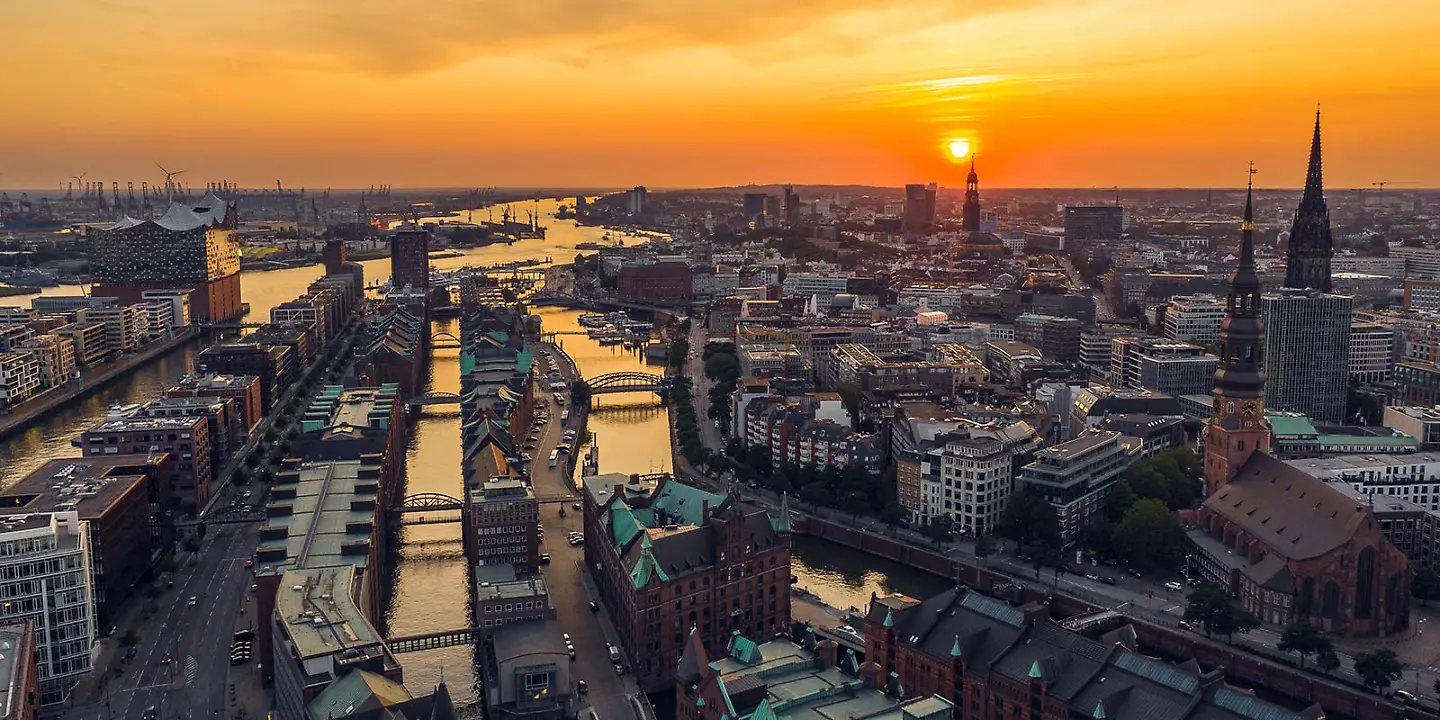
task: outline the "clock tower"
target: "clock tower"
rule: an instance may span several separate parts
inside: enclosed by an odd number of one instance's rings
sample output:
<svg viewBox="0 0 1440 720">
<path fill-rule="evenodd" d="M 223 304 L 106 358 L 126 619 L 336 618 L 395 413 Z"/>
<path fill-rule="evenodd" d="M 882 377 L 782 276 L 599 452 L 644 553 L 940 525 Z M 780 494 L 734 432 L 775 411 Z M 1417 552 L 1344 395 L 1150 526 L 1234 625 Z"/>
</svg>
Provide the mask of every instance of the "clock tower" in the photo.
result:
<svg viewBox="0 0 1440 720">
<path fill-rule="evenodd" d="M 1242 242 L 1239 263 L 1230 280 L 1226 311 L 1220 332 L 1221 359 L 1215 376 L 1212 416 L 1204 431 L 1204 471 L 1205 493 L 1207 497 L 1229 482 L 1255 451 L 1269 452 L 1271 438 L 1270 429 L 1265 418 L 1264 335 L 1260 304 L 1261 287 L 1255 267 L 1253 237 L 1253 180 L 1248 184 L 1242 227 Z"/>
</svg>

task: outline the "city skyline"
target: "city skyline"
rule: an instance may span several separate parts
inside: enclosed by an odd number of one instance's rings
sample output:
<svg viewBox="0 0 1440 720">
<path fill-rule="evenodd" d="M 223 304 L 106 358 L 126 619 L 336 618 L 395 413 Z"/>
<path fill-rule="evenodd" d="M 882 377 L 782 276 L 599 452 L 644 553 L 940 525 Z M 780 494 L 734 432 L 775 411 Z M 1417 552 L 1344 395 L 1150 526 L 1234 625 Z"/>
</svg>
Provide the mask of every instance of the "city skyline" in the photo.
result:
<svg viewBox="0 0 1440 720">
<path fill-rule="evenodd" d="M 223 177 L 247 187 L 363 187 L 384 182 L 399 187 L 628 187 L 710 187 L 760 183 L 900 185 L 919 181 L 962 187 L 971 149 L 990 187 L 1234 187 L 1235 165 L 1255 159 L 1265 187 L 1302 187 L 1306 170 L 1302 144 L 1317 102 L 1326 110 L 1327 171 L 1333 192 L 1382 182 L 1440 187 L 1440 145 L 1426 119 L 1440 109 L 1440 91 L 1426 74 L 1428 40 L 1440 27 L 1440 9 L 1419 0 L 1384 0 L 1359 10 L 1282 1 L 1265 5 L 1100 0 L 1075 6 L 1042 0 L 1010 0 L 978 9 L 941 2 L 690 3 L 682 8 L 638 2 L 601 10 L 557 0 L 518 10 L 465 3 L 348 5 L 343 16 L 317 2 L 235 11 L 161 0 L 82 3 L 80 9 L 34 4 L 11 9 L 26 32 L 0 51 L 0 61 L 15 69 L 0 85 L 20 110 L 0 119 L 0 135 L 13 142 L 0 166 L 0 188 L 60 189 L 73 176 L 120 182 L 162 178 L 152 163 L 186 169 L 192 185 Z"/>
</svg>

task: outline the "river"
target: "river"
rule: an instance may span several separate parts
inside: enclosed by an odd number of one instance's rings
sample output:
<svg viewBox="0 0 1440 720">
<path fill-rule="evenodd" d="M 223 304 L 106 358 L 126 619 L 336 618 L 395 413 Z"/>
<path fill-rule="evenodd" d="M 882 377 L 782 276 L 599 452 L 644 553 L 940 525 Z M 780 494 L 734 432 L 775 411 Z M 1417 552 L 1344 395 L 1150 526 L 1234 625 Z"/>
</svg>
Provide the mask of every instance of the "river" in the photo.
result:
<svg viewBox="0 0 1440 720">
<path fill-rule="evenodd" d="M 406 526 L 385 619 L 392 636 L 463 627 L 467 623 L 469 596 L 458 525 Z M 150 400 L 190 368 L 194 347 L 176 351 L 89 399 L 63 411 L 0 444 L 0 487 L 8 486 L 48 460 L 79 455 L 70 442 L 80 431 L 102 419 L 109 405 Z M 792 569 L 800 585 L 835 607 L 864 607 L 872 592 L 898 591 L 923 598 L 946 587 L 946 581 L 824 542 L 797 537 Z M 590 413 L 588 426 L 600 445 L 600 472 L 646 473 L 670 471 L 668 411 L 649 393 L 603 395 L 600 406 Z M 461 496 L 458 411 L 438 406 L 428 408 L 414 421 L 407 451 L 407 494 L 430 492 Z M 548 229 L 547 238 L 467 250 L 463 256 L 431 260 L 434 269 L 453 269 L 474 264 L 493 264 L 548 256 L 560 263 L 574 258 L 576 243 L 601 240 L 604 230 L 554 218 L 556 201 L 540 201 L 537 206 Z M 419 692 L 433 686 L 444 670 L 457 701 L 474 699 L 473 652 L 462 647 L 404 655 L 405 682 Z M 242 274 L 242 296 L 251 306 L 247 321 L 266 319 L 275 304 L 293 299 L 324 272 L 317 266 Z M 643 357 L 620 346 L 602 346 L 582 334 L 560 335 L 559 341 L 585 377 L 644 367 Z M 427 388 L 456 393 L 459 383 L 458 349 L 435 349 Z M 578 311 L 549 307 L 535 309 L 545 331 L 579 332 Z M 367 284 L 389 280 L 389 258 L 363 262 Z M 458 319 L 438 319 L 431 331 L 458 334 Z M 79 295 L 78 285 L 45 289 L 44 295 Z M 26 306 L 34 296 L 0 298 L 0 304 Z"/>
</svg>

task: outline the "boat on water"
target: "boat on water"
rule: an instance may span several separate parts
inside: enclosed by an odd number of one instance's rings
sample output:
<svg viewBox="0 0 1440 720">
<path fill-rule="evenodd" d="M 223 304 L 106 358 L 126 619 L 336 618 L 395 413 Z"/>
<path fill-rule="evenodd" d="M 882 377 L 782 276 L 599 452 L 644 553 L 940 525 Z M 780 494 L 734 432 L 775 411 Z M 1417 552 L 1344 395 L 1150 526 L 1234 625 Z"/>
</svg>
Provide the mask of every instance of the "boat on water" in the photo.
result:
<svg viewBox="0 0 1440 720">
<path fill-rule="evenodd" d="M 594 313 L 580 315 L 577 319 L 577 322 L 584 327 L 595 328 L 606 327 L 609 323 L 607 318 L 604 314 Z"/>
<path fill-rule="evenodd" d="M 54 287 L 59 285 L 60 281 L 55 273 L 37 269 L 24 269 L 10 274 L 0 279 L 7 283 L 15 286 L 36 287 Z"/>
<path fill-rule="evenodd" d="M 620 344 L 625 341 L 625 335 L 611 331 L 603 334 L 597 338 L 600 345 L 605 346 L 611 346 Z"/>
</svg>

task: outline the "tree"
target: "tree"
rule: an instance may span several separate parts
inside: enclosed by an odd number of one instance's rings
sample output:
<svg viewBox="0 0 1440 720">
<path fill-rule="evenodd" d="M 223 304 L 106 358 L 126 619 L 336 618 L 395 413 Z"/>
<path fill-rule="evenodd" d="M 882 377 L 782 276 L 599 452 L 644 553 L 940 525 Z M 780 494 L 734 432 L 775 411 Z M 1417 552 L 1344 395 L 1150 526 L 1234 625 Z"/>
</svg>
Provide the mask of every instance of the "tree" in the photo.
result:
<svg viewBox="0 0 1440 720">
<path fill-rule="evenodd" d="M 805 484 L 801 487 L 800 496 L 801 500 L 813 506 L 829 505 L 832 500 L 832 496 L 829 490 L 823 482 L 816 481 Z"/>
<path fill-rule="evenodd" d="M 1113 522 L 1117 523 L 1121 521 L 1127 512 L 1139 499 L 1133 491 L 1127 481 L 1123 477 L 1118 480 L 1105 500 L 1105 514 Z"/>
<path fill-rule="evenodd" d="M 1112 547 L 1124 559 L 1143 570 L 1172 565 L 1178 562 L 1183 556 L 1186 540 L 1185 533 L 1177 517 L 1162 500 L 1148 499 L 1137 502 L 1124 514 L 1124 518 L 1116 528 Z"/>
<path fill-rule="evenodd" d="M 592 395 L 592 390 L 588 383 L 581 379 L 577 379 L 572 382 L 570 390 L 570 400 L 572 405 L 578 407 L 589 407 Z"/>
<path fill-rule="evenodd" d="M 1286 628 L 1282 635 L 1278 648 L 1283 652 L 1293 652 L 1300 655 L 1300 668 L 1304 669 L 1305 659 L 1308 655 L 1320 652 L 1323 646 L 1328 645 L 1329 641 L 1322 636 L 1318 629 L 1307 623 L 1299 623 Z"/>
<path fill-rule="evenodd" d="M 738 361 L 734 355 L 723 353 L 716 353 L 705 362 L 704 369 L 706 377 L 719 382 L 731 382 L 739 377 L 739 368 Z"/>
<path fill-rule="evenodd" d="M 1329 673 L 1339 668 L 1341 664 L 1340 660 L 1332 646 L 1321 650 L 1317 654 L 1317 666 L 1322 672 Z"/>
<path fill-rule="evenodd" d="M 878 514 L 879 520 L 892 530 L 906 517 L 906 510 L 896 502 L 889 502 L 882 508 Z"/>
<path fill-rule="evenodd" d="M 998 534 L 1015 542 L 1017 547 L 1037 543 L 1050 547 L 1059 548 L 1061 536 L 1058 519 L 1052 506 L 1045 499 L 1030 493 L 1022 491 L 1013 493 L 1008 500 L 999 520 Z"/>
<path fill-rule="evenodd" d="M 1361 678 L 1366 687 L 1379 691 L 1384 690 L 1401 677 L 1403 668 L 1395 653 L 1388 649 L 1380 649 L 1372 652 L 1360 653 L 1354 657 L 1354 670 Z"/>
<path fill-rule="evenodd" d="M 1221 586 L 1211 583 L 1205 583 L 1187 596 L 1187 605 L 1183 618 L 1188 621 L 1201 623 L 1205 628 L 1207 637 L 1211 637 L 1216 630 L 1220 630 L 1225 615 L 1234 612 L 1230 595 Z"/>
<path fill-rule="evenodd" d="M 997 550 L 996 543 L 993 537 L 988 535 L 981 535 L 976 539 L 974 552 L 978 562 L 983 565 L 985 560 Z"/>
<path fill-rule="evenodd" d="M 140 635 L 134 629 L 128 629 L 121 634 L 118 640 L 119 645 L 123 648 L 129 648 L 138 645 L 141 639 Z"/>
<path fill-rule="evenodd" d="M 952 517 L 947 514 L 938 514 L 927 519 L 921 530 L 922 534 L 936 543 L 937 547 L 953 539 L 954 522 Z"/>
</svg>

